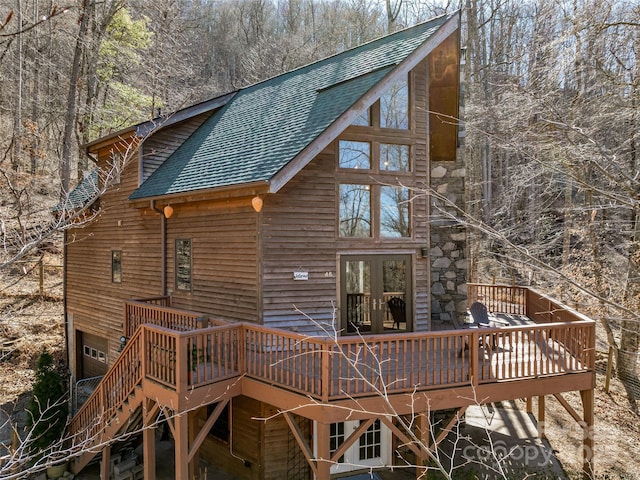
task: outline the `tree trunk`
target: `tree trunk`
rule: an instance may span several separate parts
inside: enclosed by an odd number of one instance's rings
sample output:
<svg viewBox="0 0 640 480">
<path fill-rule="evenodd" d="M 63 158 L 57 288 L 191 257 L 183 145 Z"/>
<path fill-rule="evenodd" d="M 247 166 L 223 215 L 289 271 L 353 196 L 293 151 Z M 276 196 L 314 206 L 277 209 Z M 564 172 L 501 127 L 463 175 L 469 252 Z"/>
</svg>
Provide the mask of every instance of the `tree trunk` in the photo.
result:
<svg viewBox="0 0 640 480">
<path fill-rule="evenodd" d="M 35 176 L 37 169 L 37 161 L 39 153 L 40 143 L 40 139 L 39 135 L 41 131 L 39 119 L 40 113 L 40 66 L 39 35 L 37 31 L 34 31 L 33 50 L 34 59 L 33 72 L 32 112 L 32 119 L 34 126 L 33 139 L 30 151 L 30 173 Z M 33 14 L 34 22 L 38 22 L 38 3 L 35 1 Z"/>
<path fill-rule="evenodd" d="M 88 19 L 87 10 L 91 0 L 83 0 L 80 10 L 80 25 L 74 53 L 67 100 L 62 150 L 61 169 L 61 190 L 60 195 L 62 199 L 68 194 L 70 185 L 70 169 L 72 153 L 74 151 L 73 142 L 76 119 L 76 113 L 80 74 L 83 54 L 83 48 L 87 33 L 88 27 Z"/>
<path fill-rule="evenodd" d="M 12 165 L 12 169 L 17 172 L 20 168 L 21 158 L 22 124 L 22 98 L 23 76 L 23 60 L 22 56 L 23 52 L 22 0 L 17 0 L 16 7 L 17 29 L 18 31 L 16 39 L 16 62 L 15 66 L 16 70 L 16 106 L 14 114 L 13 148 Z"/>
</svg>

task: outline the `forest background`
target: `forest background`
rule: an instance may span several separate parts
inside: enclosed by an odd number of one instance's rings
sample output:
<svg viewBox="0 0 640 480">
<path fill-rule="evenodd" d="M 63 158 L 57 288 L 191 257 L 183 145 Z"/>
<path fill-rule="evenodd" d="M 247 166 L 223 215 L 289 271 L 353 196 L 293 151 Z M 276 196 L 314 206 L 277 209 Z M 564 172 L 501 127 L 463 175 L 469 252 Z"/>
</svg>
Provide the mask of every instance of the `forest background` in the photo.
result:
<svg viewBox="0 0 640 480">
<path fill-rule="evenodd" d="M 16 320 L 28 305 L 41 313 L 25 314 L 29 322 L 54 312 L 60 321 L 60 299 L 16 300 L 20 281 L 44 255 L 61 263 L 62 232 L 69 224 L 50 210 L 95 166 L 81 146 L 99 137 L 256 82 L 440 14 L 461 10 L 463 23 L 463 117 L 459 121 L 465 148 L 469 193 L 467 218 L 470 234 L 470 280 L 533 284 L 598 321 L 598 352 L 604 369 L 611 347 L 616 374 L 622 382 L 624 422 L 636 425 L 640 392 L 640 120 L 640 4 L 635 0 L 474 0 L 452 1 L 390 0 L 13 0 L 0 2 L 0 266 L 3 307 L 0 317 L 0 339 L 14 340 L 25 331 Z M 32 366 L 36 355 L 32 352 L 21 359 Z M 637 429 L 620 435 L 638 439 Z"/>
</svg>

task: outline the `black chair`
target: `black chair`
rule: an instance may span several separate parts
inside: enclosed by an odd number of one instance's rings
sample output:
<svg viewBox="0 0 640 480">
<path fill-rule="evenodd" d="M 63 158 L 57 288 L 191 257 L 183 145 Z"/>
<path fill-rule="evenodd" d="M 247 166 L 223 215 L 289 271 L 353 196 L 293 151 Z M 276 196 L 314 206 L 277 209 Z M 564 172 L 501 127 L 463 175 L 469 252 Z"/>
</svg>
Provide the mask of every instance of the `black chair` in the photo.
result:
<svg viewBox="0 0 640 480">
<path fill-rule="evenodd" d="M 490 327 L 490 322 L 487 309 L 485 305 L 480 302 L 475 301 L 471 306 L 469 310 L 472 318 L 475 323 L 482 327 Z"/>
<path fill-rule="evenodd" d="M 393 297 L 387 301 L 388 307 L 393 319 L 393 328 L 396 328 L 396 323 L 399 330 L 401 322 L 406 322 L 406 304 L 404 300 L 398 297 Z"/>
</svg>

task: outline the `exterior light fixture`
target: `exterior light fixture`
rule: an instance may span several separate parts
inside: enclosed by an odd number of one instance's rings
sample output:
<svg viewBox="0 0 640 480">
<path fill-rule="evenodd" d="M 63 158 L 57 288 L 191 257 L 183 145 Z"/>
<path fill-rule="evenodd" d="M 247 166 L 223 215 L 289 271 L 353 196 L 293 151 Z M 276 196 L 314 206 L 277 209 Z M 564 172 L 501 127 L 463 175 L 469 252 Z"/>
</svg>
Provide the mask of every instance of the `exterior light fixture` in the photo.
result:
<svg viewBox="0 0 640 480">
<path fill-rule="evenodd" d="M 164 215 L 167 219 L 171 217 L 173 213 L 174 210 L 173 209 L 170 205 L 168 205 L 164 207 L 163 212 Z"/>
<path fill-rule="evenodd" d="M 258 196 L 256 196 L 252 198 L 251 203 L 253 208 L 256 212 L 260 212 L 262 210 L 263 204 L 263 200 Z"/>
<path fill-rule="evenodd" d="M 124 335 L 120 337 L 120 344 L 118 350 L 118 352 L 122 352 L 123 351 L 127 341 L 127 339 Z"/>
<path fill-rule="evenodd" d="M 424 246 L 420 248 L 421 256 L 423 258 L 427 258 L 428 256 L 428 247 Z"/>
</svg>

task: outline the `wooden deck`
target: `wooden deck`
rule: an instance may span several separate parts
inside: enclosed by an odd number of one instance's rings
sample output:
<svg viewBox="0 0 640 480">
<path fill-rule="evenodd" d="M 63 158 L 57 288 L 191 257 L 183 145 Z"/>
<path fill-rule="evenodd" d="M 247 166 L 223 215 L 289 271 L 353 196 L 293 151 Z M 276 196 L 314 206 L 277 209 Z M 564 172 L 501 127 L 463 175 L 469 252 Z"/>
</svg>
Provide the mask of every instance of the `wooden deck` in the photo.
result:
<svg viewBox="0 0 640 480">
<path fill-rule="evenodd" d="M 212 322 L 201 314 L 172 308 L 167 298 L 126 302 L 124 331 L 131 335 L 125 349 L 106 375 L 98 388 L 74 418 L 69 430 L 84 437 L 98 435 L 105 418 L 122 422 L 122 405 L 132 399 L 139 403 L 148 398 L 175 411 L 182 411 L 219 400 L 225 396 L 242 394 L 284 409 L 307 408 L 301 414 L 325 423 L 343 421 L 340 416 L 353 415 L 354 406 L 371 411 L 385 403 L 398 414 L 462 406 L 477 403 L 592 389 L 595 363 L 595 322 L 544 296 L 525 288 L 470 285 L 470 301 L 478 299 L 485 302 L 490 312 L 509 322 L 509 326 L 498 328 L 468 328 L 431 332 L 335 337 L 310 337 L 287 331 L 248 323 Z M 330 404 L 345 408 L 325 409 Z"/>
<path fill-rule="evenodd" d="M 343 398 L 357 398 L 381 393 L 390 394 L 519 380 L 594 371 L 595 322 L 525 287 L 513 287 L 470 285 L 471 299 L 484 301 L 490 310 L 510 322 L 508 327 L 474 330 L 468 329 L 370 336 L 327 337 L 306 337 L 292 332 L 246 323 L 226 324 L 218 321 L 216 326 L 198 329 L 207 321 L 203 315 L 171 308 L 158 299 L 128 302 L 124 331 L 142 330 L 145 378 L 177 393 L 204 387 L 235 377 L 245 377 L 325 402 Z"/>
</svg>

